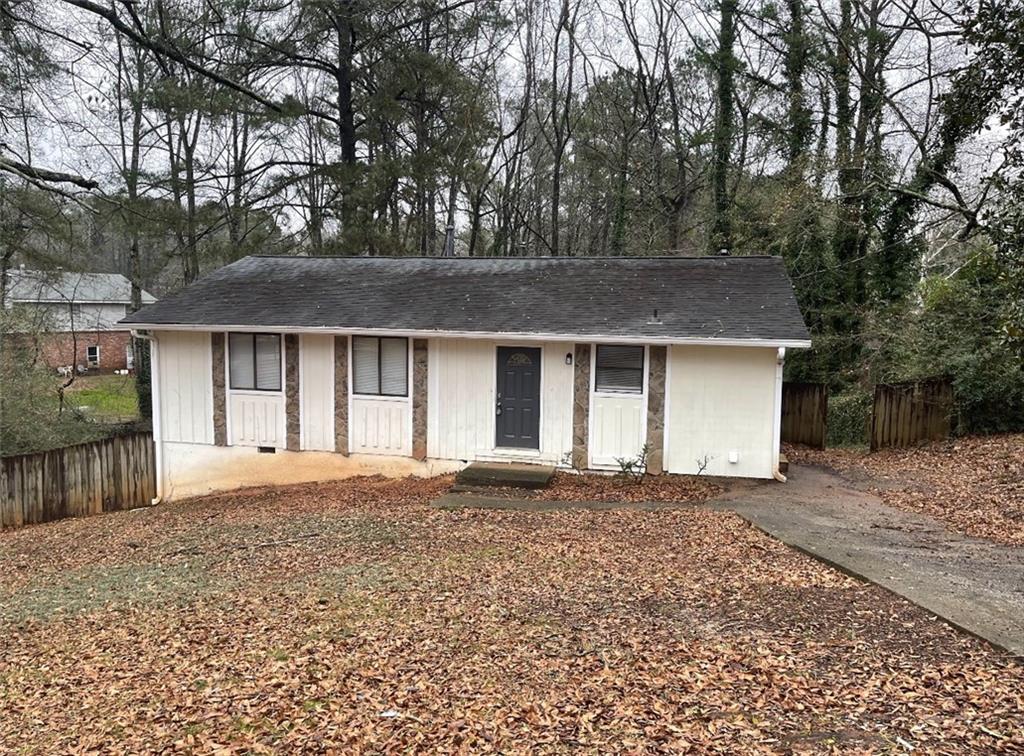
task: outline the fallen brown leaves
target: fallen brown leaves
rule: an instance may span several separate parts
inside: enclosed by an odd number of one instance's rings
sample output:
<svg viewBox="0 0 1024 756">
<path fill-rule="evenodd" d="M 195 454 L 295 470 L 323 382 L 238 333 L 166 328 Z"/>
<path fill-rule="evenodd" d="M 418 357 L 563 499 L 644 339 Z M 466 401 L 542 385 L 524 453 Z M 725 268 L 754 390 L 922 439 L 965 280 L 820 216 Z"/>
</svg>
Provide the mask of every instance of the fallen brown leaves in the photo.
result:
<svg viewBox="0 0 1024 756">
<path fill-rule="evenodd" d="M 672 475 L 646 476 L 639 481 L 619 475 L 586 474 L 582 475 L 557 471 L 549 486 L 531 494 L 535 497 L 555 501 L 665 502 L 698 503 L 706 500 L 721 492 L 721 488 L 705 478 Z"/>
<path fill-rule="evenodd" d="M 953 530 L 1011 545 L 1024 545 L 1024 433 L 983 437 L 971 437 L 909 449 L 890 449 L 872 453 L 847 449 L 820 451 L 798 448 L 788 449 L 791 461 L 825 465 L 841 472 L 870 488 L 888 505 L 925 514 L 944 521 Z"/>
<path fill-rule="evenodd" d="M 698 509 L 600 512 L 439 511 L 426 504 L 452 481 L 364 480 L 247 491 L 143 510 L 72 520 L 0 534 L 0 751 L 393 752 L 588 752 L 933 751 L 1007 751 L 1023 749 L 1024 674 L 1017 664 L 889 594 L 841 575 L 775 542 L 729 514 Z"/>
</svg>

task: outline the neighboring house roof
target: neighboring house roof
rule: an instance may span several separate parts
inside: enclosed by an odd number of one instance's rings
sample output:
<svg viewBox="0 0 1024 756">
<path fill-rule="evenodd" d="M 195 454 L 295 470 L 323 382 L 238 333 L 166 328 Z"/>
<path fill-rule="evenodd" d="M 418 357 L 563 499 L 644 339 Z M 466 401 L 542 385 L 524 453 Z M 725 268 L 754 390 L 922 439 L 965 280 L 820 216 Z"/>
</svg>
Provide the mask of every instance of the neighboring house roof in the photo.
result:
<svg viewBox="0 0 1024 756">
<path fill-rule="evenodd" d="M 124 275 L 113 273 L 85 273 L 61 271 L 43 271 L 16 269 L 7 271 L 7 300 L 13 303 L 53 303 L 126 304 L 131 305 L 131 283 Z M 142 302 L 146 304 L 155 302 L 157 298 L 143 289 Z"/>
<path fill-rule="evenodd" d="M 121 321 L 139 327 L 203 327 L 291 329 L 328 329 L 349 331 L 617 338 L 663 342 L 686 340 L 761 341 L 808 347 L 810 339 L 782 260 L 776 257 L 496 258 L 247 257 L 223 268 Z"/>
</svg>

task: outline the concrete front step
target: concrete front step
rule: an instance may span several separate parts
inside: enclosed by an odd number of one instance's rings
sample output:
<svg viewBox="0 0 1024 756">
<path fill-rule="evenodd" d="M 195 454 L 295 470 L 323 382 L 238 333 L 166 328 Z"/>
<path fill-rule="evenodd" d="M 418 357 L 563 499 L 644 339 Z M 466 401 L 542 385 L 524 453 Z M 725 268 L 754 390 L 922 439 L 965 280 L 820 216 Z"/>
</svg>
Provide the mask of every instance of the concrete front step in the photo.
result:
<svg viewBox="0 0 1024 756">
<path fill-rule="evenodd" d="M 456 478 L 456 487 L 462 490 L 468 490 L 492 487 L 502 487 L 532 489 L 540 489 L 546 487 L 550 482 L 555 470 L 554 465 L 474 462 L 459 472 Z"/>
</svg>

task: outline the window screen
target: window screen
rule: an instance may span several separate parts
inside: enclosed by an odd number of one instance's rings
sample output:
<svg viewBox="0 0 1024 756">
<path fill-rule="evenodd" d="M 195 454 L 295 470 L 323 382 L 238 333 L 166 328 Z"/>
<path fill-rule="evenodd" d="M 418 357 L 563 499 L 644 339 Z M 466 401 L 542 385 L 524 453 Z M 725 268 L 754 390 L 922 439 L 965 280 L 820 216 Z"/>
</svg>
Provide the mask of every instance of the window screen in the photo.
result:
<svg viewBox="0 0 1024 756">
<path fill-rule="evenodd" d="M 600 391 L 642 393 L 643 389 L 644 355 L 644 347 L 599 345 L 597 349 L 595 379 L 595 390 Z"/>
<path fill-rule="evenodd" d="M 229 355 L 230 385 L 232 389 L 249 390 L 281 391 L 281 343 L 279 334 L 256 334 L 232 333 L 229 337 Z"/>
<path fill-rule="evenodd" d="M 408 340 L 404 338 L 392 338 L 360 337 L 353 337 L 353 393 L 366 395 L 407 396 L 407 358 Z"/>
</svg>

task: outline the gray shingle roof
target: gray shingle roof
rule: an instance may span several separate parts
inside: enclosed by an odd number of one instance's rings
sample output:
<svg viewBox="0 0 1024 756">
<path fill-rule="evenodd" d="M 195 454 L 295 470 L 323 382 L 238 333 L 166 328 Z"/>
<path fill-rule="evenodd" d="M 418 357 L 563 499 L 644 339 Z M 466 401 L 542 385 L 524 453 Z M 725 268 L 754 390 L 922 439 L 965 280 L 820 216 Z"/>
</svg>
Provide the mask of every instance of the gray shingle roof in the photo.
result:
<svg viewBox="0 0 1024 756">
<path fill-rule="evenodd" d="M 807 341 L 809 337 L 781 258 L 765 257 L 650 258 L 381 258 L 249 257 L 215 271 L 182 290 L 131 315 L 122 322 L 146 326 L 224 326 L 290 328 L 383 329 L 414 332 L 458 332 L 490 334 L 536 334 L 653 338 L 658 340 L 708 338 L 735 340 Z"/>
<path fill-rule="evenodd" d="M 101 303 L 114 304 L 131 304 L 131 283 L 124 275 L 113 273 L 89 273 L 14 269 L 7 271 L 8 282 L 7 297 L 12 302 Z M 145 304 L 157 301 L 151 294 L 143 289 L 141 298 Z"/>
</svg>

